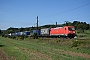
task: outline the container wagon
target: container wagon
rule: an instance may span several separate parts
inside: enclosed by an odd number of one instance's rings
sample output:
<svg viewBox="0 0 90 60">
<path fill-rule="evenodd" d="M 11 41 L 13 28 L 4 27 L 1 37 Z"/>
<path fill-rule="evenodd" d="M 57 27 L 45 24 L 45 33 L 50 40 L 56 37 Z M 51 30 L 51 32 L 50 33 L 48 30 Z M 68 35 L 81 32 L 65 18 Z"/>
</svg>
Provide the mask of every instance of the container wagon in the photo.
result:
<svg viewBox="0 0 90 60">
<path fill-rule="evenodd" d="M 36 32 L 39 37 L 41 35 L 41 31 L 39 30 L 32 30 L 32 34 L 33 36 Z"/>
<path fill-rule="evenodd" d="M 43 28 L 45 29 L 41 29 L 41 37 L 49 37 L 50 35 L 50 28 Z"/>
<path fill-rule="evenodd" d="M 25 35 L 27 36 L 30 35 L 30 31 L 25 31 L 24 34 Z"/>
</svg>

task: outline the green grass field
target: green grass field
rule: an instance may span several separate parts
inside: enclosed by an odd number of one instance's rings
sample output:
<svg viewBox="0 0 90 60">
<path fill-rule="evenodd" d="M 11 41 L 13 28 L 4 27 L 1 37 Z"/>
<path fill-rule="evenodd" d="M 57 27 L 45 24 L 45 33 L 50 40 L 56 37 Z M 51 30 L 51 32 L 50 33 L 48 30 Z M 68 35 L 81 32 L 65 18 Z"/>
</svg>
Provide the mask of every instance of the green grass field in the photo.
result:
<svg viewBox="0 0 90 60">
<path fill-rule="evenodd" d="M 35 39 L 27 38 L 23 40 L 16 40 L 8 38 L 0 37 L 0 60 L 90 60 L 90 39 L 81 40 L 77 39 L 58 39 L 52 38 L 54 39 L 50 38 L 49 39 L 47 38 L 43 38 Z"/>
</svg>

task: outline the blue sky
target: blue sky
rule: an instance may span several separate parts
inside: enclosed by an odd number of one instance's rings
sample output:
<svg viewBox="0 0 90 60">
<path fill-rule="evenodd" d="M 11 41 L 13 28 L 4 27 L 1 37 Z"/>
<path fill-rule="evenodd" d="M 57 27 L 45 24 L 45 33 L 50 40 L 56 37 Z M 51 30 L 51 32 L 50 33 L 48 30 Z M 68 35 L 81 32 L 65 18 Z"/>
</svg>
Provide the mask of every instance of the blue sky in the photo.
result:
<svg viewBox="0 0 90 60">
<path fill-rule="evenodd" d="M 9 28 L 10 27 L 16 27 L 14 28 L 18 27 L 16 28 L 27 27 L 36 26 L 36 17 L 38 14 L 39 20 L 39 26 L 47 24 L 55 24 L 55 22 L 59 22 L 57 23 L 60 24 L 64 23 L 64 21 L 68 21 L 72 22 L 75 21 L 79 21 L 86 22 L 90 24 L 90 0 L 0 0 L 0 29 L 4 30 Z"/>
</svg>

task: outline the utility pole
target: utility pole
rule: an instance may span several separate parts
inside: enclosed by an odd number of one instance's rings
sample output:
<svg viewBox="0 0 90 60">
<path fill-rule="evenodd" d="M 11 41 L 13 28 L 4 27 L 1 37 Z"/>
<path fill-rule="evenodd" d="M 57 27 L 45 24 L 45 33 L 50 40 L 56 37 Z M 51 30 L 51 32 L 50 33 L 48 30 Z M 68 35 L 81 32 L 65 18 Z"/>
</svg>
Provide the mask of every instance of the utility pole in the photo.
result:
<svg viewBox="0 0 90 60">
<path fill-rule="evenodd" d="M 36 21 L 37 27 L 37 31 L 38 29 L 38 15 L 37 18 L 37 23 Z"/>
<path fill-rule="evenodd" d="M 57 21 L 56 23 L 56 28 L 57 26 Z"/>
<path fill-rule="evenodd" d="M 36 38 L 38 38 L 38 17 L 37 15 L 36 23 L 37 27 L 36 25 Z"/>
</svg>

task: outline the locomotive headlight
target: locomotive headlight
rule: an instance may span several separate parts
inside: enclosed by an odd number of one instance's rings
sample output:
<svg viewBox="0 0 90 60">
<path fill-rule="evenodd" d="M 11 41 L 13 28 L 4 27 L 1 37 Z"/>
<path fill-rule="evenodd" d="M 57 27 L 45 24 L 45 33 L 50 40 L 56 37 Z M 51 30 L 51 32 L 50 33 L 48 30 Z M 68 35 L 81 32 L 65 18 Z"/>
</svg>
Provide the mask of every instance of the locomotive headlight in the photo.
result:
<svg viewBox="0 0 90 60">
<path fill-rule="evenodd" d="M 72 32 L 75 33 L 75 31 Z"/>
</svg>

